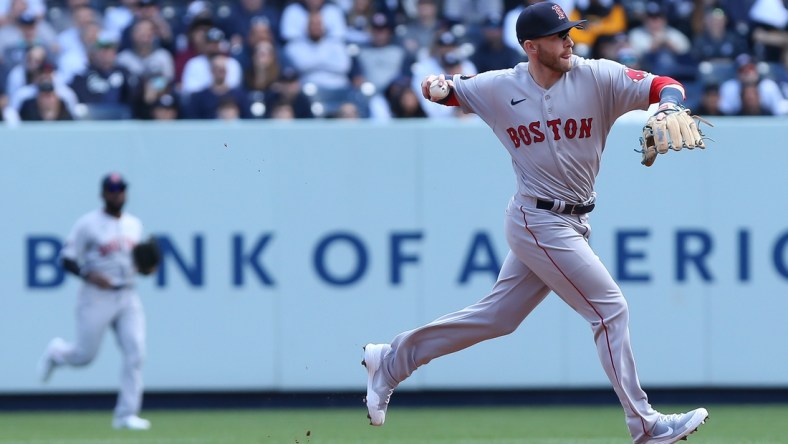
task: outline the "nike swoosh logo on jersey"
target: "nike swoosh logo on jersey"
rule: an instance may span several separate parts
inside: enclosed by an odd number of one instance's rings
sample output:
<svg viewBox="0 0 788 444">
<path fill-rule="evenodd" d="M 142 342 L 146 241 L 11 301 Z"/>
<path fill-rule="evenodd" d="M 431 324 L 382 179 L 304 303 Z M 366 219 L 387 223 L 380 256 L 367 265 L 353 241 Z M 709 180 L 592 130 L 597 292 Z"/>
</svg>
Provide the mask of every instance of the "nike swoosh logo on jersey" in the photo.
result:
<svg viewBox="0 0 788 444">
<path fill-rule="evenodd" d="M 515 101 L 512 97 L 510 104 L 511 103 L 512 106 L 514 106 L 528 99 L 525 98 Z"/>
</svg>

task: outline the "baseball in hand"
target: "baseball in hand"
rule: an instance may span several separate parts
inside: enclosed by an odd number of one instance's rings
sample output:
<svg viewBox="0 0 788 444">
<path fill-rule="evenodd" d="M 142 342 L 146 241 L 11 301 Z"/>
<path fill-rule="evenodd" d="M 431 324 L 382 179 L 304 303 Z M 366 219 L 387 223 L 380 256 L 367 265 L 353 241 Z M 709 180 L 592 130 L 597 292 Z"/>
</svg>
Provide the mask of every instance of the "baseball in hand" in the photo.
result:
<svg viewBox="0 0 788 444">
<path fill-rule="evenodd" d="M 449 92 L 449 88 L 448 84 L 446 80 L 442 81 L 442 83 L 440 79 L 436 79 L 431 82 L 429 90 L 431 98 L 438 100 L 442 100 L 447 96 Z"/>
</svg>

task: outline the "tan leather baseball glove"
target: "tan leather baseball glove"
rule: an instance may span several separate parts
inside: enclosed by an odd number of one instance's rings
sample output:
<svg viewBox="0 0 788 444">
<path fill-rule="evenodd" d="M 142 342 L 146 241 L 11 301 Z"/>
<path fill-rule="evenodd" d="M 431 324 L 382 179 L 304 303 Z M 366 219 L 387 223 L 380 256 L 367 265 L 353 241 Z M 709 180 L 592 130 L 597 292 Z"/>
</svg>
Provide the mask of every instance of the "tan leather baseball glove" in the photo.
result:
<svg viewBox="0 0 788 444">
<path fill-rule="evenodd" d="M 670 149 L 677 151 L 684 149 L 705 148 L 704 135 L 697 124 L 702 121 L 712 127 L 711 123 L 700 117 L 691 115 L 690 110 L 680 105 L 667 103 L 662 105 L 654 115 L 650 117 L 643 128 L 643 133 L 640 139 L 642 158 L 641 163 L 648 167 L 653 164 L 658 154 L 664 154 Z"/>
</svg>

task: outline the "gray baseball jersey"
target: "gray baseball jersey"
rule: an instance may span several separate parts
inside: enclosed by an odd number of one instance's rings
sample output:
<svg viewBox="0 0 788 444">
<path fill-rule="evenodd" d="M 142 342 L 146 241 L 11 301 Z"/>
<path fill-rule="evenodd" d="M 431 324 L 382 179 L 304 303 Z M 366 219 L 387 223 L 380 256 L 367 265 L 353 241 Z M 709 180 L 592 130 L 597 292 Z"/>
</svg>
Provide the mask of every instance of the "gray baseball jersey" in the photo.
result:
<svg viewBox="0 0 788 444">
<path fill-rule="evenodd" d="M 82 216 L 76 223 L 66 240 L 64 247 L 61 252 L 62 257 L 77 261 L 84 273 L 95 271 L 100 273 L 109 278 L 114 287 L 130 286 L 133 282 L 136 273 L 133 262 L 131 252 L 134 246 L 140 241 L 143 230 L 142 224 L 136 216 L 123 212 L 120 218 L 115 218 L 99 208 Z"/>
<path fill-rule="evenodd" d="M 574 56 L 570 70 L 548 89 L 540 87 L 529 74 L 527 62 L 510 69 L 488 72 L 474 76 L 453 76 L 456 99 L 464 110 L 475 113 L 489 125 L 511 156 L 519 187 L 506 210 L 505 233 L 510 249 L 492 291 L 480 301 L 454 313 L 447 314 L 426 325 L 398 334 L 391 343 L 391 351 L 382 358 L 380 366 L 388 386 L 394 388 L 420 366 L 436 358 L 514 331 L 552 290 L 591 325 L 600 362 L 625 411 L 627 425 L 635 444 L 651 442 L 651 435 L 660 414 L 652 408 L 640 385 L 630 344 L 628 305 L 620 289 L 588 242 L 591 231 L 588 214 L 568 214 L 561 212 L 569 204 L 588 203 L 595 199 L 594 185 L 606 139 L 615 120 L 627 111 L 648 108 L 653 75 L 606 60 L 587 60 Z M 539 209 L 539 199 L 554 202 L 553 210 Z"/>
<path fill-rule="evenodd" d="M 545 199 L 558 199 L 573 203 L 582 203 L 591 199 L 595 181 L 606 139 L 615 120 L 623 114 L 634 109 L 646 109 L 649 104 L 649 91 L 653 75 L 631 69 L 609 60 L 588 60 L 573 55 L 573 68 L 547 91 L 536 83 L 528 72 L 527 63 L 522 63 L 511 69 L 486 72 L 470 78 L 454 77 L 455 90 L 459 101 L 465 111 L 475 113 L 487 123 L 510 154 L 518 183 L 518 194 Z"/>
<path fill-rule="evenodd" d="M 141 408 L 143 388 L 141 365 L 145 354 L 145 318 L 142 303 L 133 287 L 135 272 L 132 256 L 133 247 L 140 241 L 143 231 L 142 224 L 138 218 L 125 212 L 118 219 L 99 209 L 86 214 L 79 219 L 71 231 L 61 252 L 61 256 L 78 262 L 83 273 L 92 272 L 100 273 L 110 280 L 114 289 L 103 289 L 85 281 L 79 293 L 76 311 L 76 339 L 72 344 L 56 337 L 47 349 L 46 354 L 56 365 L 83 366 L 91 362 L 97 354 L 105 332 L 111 328 L 114 332 L 123 357 L 120 391 L 114 413 L 115 418 L 124 418 L 137 415 Z"/>
</svg>

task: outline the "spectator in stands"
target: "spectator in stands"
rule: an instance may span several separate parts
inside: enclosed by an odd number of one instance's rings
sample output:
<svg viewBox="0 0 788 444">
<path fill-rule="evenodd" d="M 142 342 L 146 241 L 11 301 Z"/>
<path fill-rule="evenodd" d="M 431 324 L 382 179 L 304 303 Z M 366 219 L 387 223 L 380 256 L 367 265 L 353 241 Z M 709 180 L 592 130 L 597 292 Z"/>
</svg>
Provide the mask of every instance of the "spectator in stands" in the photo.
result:
<svg viewBox="0 0 788 444">
<path fill-rule="evenodd" d="M 752 32 L 753 48 L 756 56 L 761 60 L 766 62 L 781 63 L 788 67 L 788 3 L 780 0 L 756 0 L 750 11 L 750 18 L 752 22 Z"/>
<path fill-rule="evenodd" d="M 79 3 L 73 0 L 68 3 L 74 3 L 70 8 L 70 24 L 60 32 L 57 36 L 61 54 L 71 51 L 84 51 L 81 34 L 81 30 L 93 23 L 99 23 L 99 14 L 93 8 L 86 4 Z"/>
<path fill-rule="evenodd" d="M 165 121 L 170 121 L 179 119 L 179 106 L 175 95 L 165 94 L 158 98 L 158 99 L 153 106 L 150 113 L 152 120 Z"/>
<path fill-rule="evenodd" d="M 347 15 L 347 32 L 345 40 L 349 43 L 360 45 L 367 45 L 371 40 L 371 35 L 372 21 L 375 11 L 373 0 L 353 0 L 351 8 Z"/>
<path fill-rule="evenodd" d="M 339 6 L 325 0 L 297 0 L 285 7 L 282 14 L 280 25 L 281 38 L 285 42 L 308 38 L 308 24 L 310 17 L 316 14 L 320 15 L 324 30 L 325 35 L 339 41 L 344 41 L 347 33 L 347 26 L 345 14 Z"/>
<path fill-rule="evenodd" d="M 152 22 L 154 26 L 154 34 L 159 46 L 166 49 L 172 53 L 175 51 L 175 34 L 169 22 L 163 17 L 157 0 L 138 0 L 136 8 L 133 10 L 134 14 L 134 18 L 130 24 L 124 29 L 121 35 L 120 46 L 121 51 L 133 47 L 132 31 L 136 22 L 142 20 L 148 20 Z"/>
<path fill-rule="evenodd" d="M 336 112 L 329 117 L 338 119 L 349 120 L 356 120 L 361 118 L 361 113 L 357 104 L 351 101 L 347 101 L 340 104 Z"/>
<path fill-rule="evenodd" d="M 631 68 L 637 69 L 641 69 L 639 60 L 635 55 L 626 33 L 621 33 L 614 35 L 599 35 L 591 52 L 591 57 L 596 59 L 603 58 L 617 61 Z"/>
<path fill-rule="evenodd" d="M 139 77 L 142 91 L 136 95 L 137 99 L 133 105 L 132 114 L 134 118 L 146 120 L 154 118 L 153 111 L 162 97 L 168 95 L 177 99 L 178 93 L 177 94 L 174 80 L 168 78 L 162 73 L 153 71 L 151 72 L 146 72 L 143 76 Z"/>
<path fill-rule="evenodd" d="M 207 0 L 190 0 L 186 8 L 182 13 L 180 19 L 175 21 L 173 25 L 173 31 L 177 34 L 176 43 L 176 52 L 184 48 L 186 43 L 184 39 L 194 21 L 206 21 L 210 23 L 210 26 L 214 26 L 220 20 L 216 17 L 212 3 Z M 226 4 L 220 7 L 225 13 L 228 13 L 230 6 Z"/>
<path fill-rule="evenodd" d="M 354 81 L 355 86 L 359 86 L 364 82 L 371 82 L 375 87 L 377 92 L 383 92 L 392 81 L 405 73 L 409 69 L 412 59 L 405 49 L 395 41 L 393 25 L 385 14 L 377 13 L 371 18 L 371 41 L 366 45 L 362 45 L 357 56 L 358 74 Z"/>
<path fill-rule="evenodd" d="M 696 34 L 692 24 L 693 15 L 698 7 L 700 13 L 704 12 L 701 4 L 706 0 L 660 0 L 668 23 L 674 28 L 678 30 L 688 37 L 690 37 Z"/>
<path fill-rule="evenodd" d="M 712 8 L 707 11 L 704 16 L 704 23 L 703 32 L 695 37 L 693 44 L 693 52 L 696 60 L 734 63 L 735 58 L 740 54 L 746 53 L 748 49 L 746 41 L 737 34 L 729 29 L 725 12 L 719 8 Z"/>
<path fill-rule="evenodd" d="M 323 16 L 318 12 L 314 12 L 309 15 L 307 23 L 307 36 L 290 40 L 286 45 L 284 51 L 287 58 L 297 70 L 303 83 L 311 83 L 322 89 L 331 90 L 342 90 L 350 87 L 350 78 L 351 60 L 344 43 L 341 39 L 332 36 L 326 32 L 323 21 Z"/>
<path fill-rule="evenodd" d="M 504 5 L 502 0 L 452 0 L 443 2 L 443 16 L 448 20 L 454 23 L 462 23 L 473 28 L 481 26 L 491 17 L 503 17 L 504 11 Z"/>
<path fill-rule="evenodd" d="M 700 98 L 699 104 L 696 108 L 692 109 L 693 113 L 703 116 L 719 116 L 723 114 L 719 107 L 720 103 L 720 85 L 715 83 L 711 83 L 704 86 L 703 92 Z"/>
<path fill-rule="evenodd" d="M 256 22 L 265 21 L 275 39 L 279 39 L 279 24 L 281 15 L 281 11 L 269 1 L 263 0 L 240 0 L 230 4 L 230 13 L 224 18 L 220 18 L 218 24 L 225 32 L 229 37 L 231 44 L 235 44 L 242 45 L 251 31 Z"/>
<path fill-rule="evenodd" d="M 131 24 L 135 16 L 135 11 L 138 6 L 138 0 L 120 0 L 118 4 L 106 7 L 104 14 L 103 29 L 106 31 L 115 35 L 121 35 L 123 31 Z"/>
<path fill-rule="evenodd" d="M 691 44 L 688 37 L 676 29 L 668 25 L 666 15 L 662 6 L 658 2 L 652 1 L 646 5 L 646 16 L 644 24 L 630 31 L 629 36 L 632 45 L 638 56 L 642 57 L 648 53 L 653 53 L 665 50 L 671 53 L 678 54 L 682 54 L 687 53 L 690 49 Z"/>
<path fill-rule="evenodd" d="M 291 103 L 285 102 L 280 102 L 273 104 L 269 118 L 277 120 L 291 120 L 295 119 L 295 112 L 293 107 Z"/>
<path fill-rule="evenodd" d="M 215 119 L 220 118 L 219 105 L 223 104 L 229 108 L 228 102 L 233 101 L 238 109 L 239 115 L 244 118 L 251 118 L 248 104 L 246 91 L 239 87 L 230 87 L 227 82 L 228 66 L 232 58 L 222 53 L 218 53 L 211 56 L 209 62 L 211 77 L 211 85 L 197 92 L 193 93 L 189 99 L 187 109 L 183 110 L 184 117 L 194 119 Z"/>
<path fill-rule="evenodd" d="M 745 53 L 736 58 L 737 68 L 737 77 L 723 82 L 720 87 L 720 110 L 727 115 L 736 115 L 741 113 L 743 92 L 746 85 L 757 85 L 761 106 L 767 110 L 770 115 L 788 115 L 788 102 L 782 93 L 778 85 L 774 80 L 763 76 L 759 73 L 756 60 Z"/>
<path fill-rule="evenodd" d="M 48 54 L 55 55 L 59 53 L 59 47 L 57 43 L 57 37 L 53 29 L 46 21 L 40 20 L 34 16 L 27 13 L 23 13 L 14 18 L 13 24 L 9 24 L 0 28 L 0 59 L 2 59 L 7 69 L 18 64 L 23 62 L 28 47 L 36 45 L 40 45 L 45 47 Z"/>
<path fill-rule="evenodd" d="M 22 121 L 53 121 L 74 120 L 67 107 L 60 98 L 56 95 L 53 84 L 48 82 L 42 82 L 37 85 L 37 95 L 23 102 L 19 111 L 19 116 Z"/>
<path fill-rule="evenodd" d="M 35 98 L 38 94 L 38 84 L 51 84 L 55 93 L 67 107 L 70 114 L 75 115 L 76 106 L 78 102 L 76 95 L 72 89 L 65 83 L 53 65 L 45 60 L 39 68 L 34 71 L 33 76 L 28 83 L 9 92 L 8 103 L 8 107 L 16 112 L 20 111 L 23 103 L 28 99 Z"/>
<path fill-rule="evenodd" d="M 143 77 L 155 73 L 166 78 L 168 83 L 174 80 L 174 61 L 170 52 L 158 46 L 154 31 L 155 25 L 150 19 L 139 19 L 132 26 L 132 47 L 121 51 L 118 55 L 117 60 L 118 64 L 125 67 L 133 74 L 139 77 Z"/>
<path fill-rule="evenodd" d="M 185 44 L 176 52 L 174 60 L 175 68 L 175 80 L 178 85 L 182 84 L 183 73 L 186 63 L 194 57 L 205 53 L 207 44 L 206 39 L 207 33 L 213 26 L 213 20 L 207 17 L 198 17 L 188 22 L 188 28 L 184 36 Z"/>
<path fill-rule="evenodd" d="M 7 120 L 6 115 L 8 111 L 8 109 L 7 105 L 8 101 L 7 96 L 3 93 L 5 92 L 0 91 L 0 122 L 4 122 Z"/>
<path fill-rule="evenodd" d="M 402 44 L 409 53 L 415 57 L 419 58 L 426 55 L 432 46 L 436 36 L 441 30 L 443 24 L 440 19 L 440 9 L 437 0 L 417 0 L 417 14 L 416 18 L 405 23 L 402 33 L 399 37 Z"/>
<path fill-rule="evenodd" d="M 188 60 L 185 65 L 181 84 L 181 91 L 183 95 L 188 95 L 211 86 L 214 77 L 212 74 L 210 59 L 216 55 L 225 53 L 222 48 L 225 43 L 225 34 L 220 28 L 211 28 L 206 33 L 203 48 L 203 53 Z M 226 59 L 227 69 L 225 78 L 226 86 L 231 89 L 241 86 L 243 77 L 243 70 L 239 62 L 233 58 Z"/>
<path fill-rule="evenodd" d="M 375 11 L 386 15 L 390 22 L 398 25 L 406 22 L 404 9 L 403 7 L 405 2 L 398 0 L 373 0 L 374 2 Z"/>
<path fill-rule="evenodd" d="M 476 66 L 466 58 L 464 53 L 459 50 L 459 40 L 451 31 L 445 31 L 437 36 L 434 43 L 431 57 L 420 60 L 412 66 L 412 90 L 421 92 L 421 80 L 431 73 L 442 73 L 448 75 L 458 74 L 473 75 L 478 73 Z M 430 118 L 445 118 L 465 116 L 458 107 L 437 106 L 422 95 L 418 94 L 422 107 Z"/>
<path fill-rule="evenodd" d="M 419 98 L 411 87 L 412 79 L 408 77 L 401 77 L 390 84 L 385 93 L 391 112 L 392 117 L 399 118 L 423 118 L 427 116 L 422 107 Z"/>
<path fill-rule="evenodd" d="M 250 67 L 244 72 L 244 86 L 247 91 L 257 91 L 264 92 L 269 90 L 274 82 L 276 82 L 279 77 L 281 69 L 276 49 L 272 43 L 267 41 L 261 41 L 256 46 Z"/>
<path fill-rule="evenodd" d="M 84 24 L 79 31 L 80 43 L 61 53 L 57 63 L 59 72 L 65 82 L 70 83 L 74 76 L 84 71 L 87 67 L 89 63 L 89 59 L 88 54 L 95 45 L 101 30 L 98 21 L 92 21 Z"/>
<path fill-rule="evenodd" d="M 12 95 L 23 86 L 33 83 L 37 80 L 38 75 L 45 63 L 48 63 L 46 49 L 40 45 L 33 45 L 28 47 L 23 61 L 12 68 L 8 73 L 5 84 L 5 90 Z"/>
<path fill-rule="evenodd" d="M 0 2 L 0 26 L 8 25 L 14 23 L 18 16 L 24 13 L 39 20 L 45 20 L 47 8 L 45 0 L 4 0 Z"/>
<path fill-rule="evenodd" d="M 690 55 L 691 43 L 689 38 L 680 31 L 668 25 L 666 15 L 662 6 L 656 2 L 649 2 L 647 6 L 645 23 L 641 26 L 633 29 L 629 32 L 629 39 L 635 54 L 640 60 L 645 69 L 656 74 L 669 76 L 679 80 L 694 80 L 697 71 L 696 64 Z"/>
<path fill-rule="evenodd" d="M 285 66 L 282 70 L 280 79 L 271 86 L 270 93 L 265 96 L 265 105 L 268 112 L 267 117 L 276 118 L 277 109 L 284 117 L 287 113 L 283 108 L 288 107 L 292 111 L 293 117 L 298 119 L 305 118 L 314 118 L 314 113 L 312 112 L 310 99 L 306 96 L 302 90 L 302 86 L 297 71 L 292 67 Z"/>
<path fill-rule="evenodd" d="M 137 77 L 132 74 L 124 67 L 117 64 L 117 54 L 118 42 L 114 36 L 104 34 L 100 34 L 94 47 L 90 50 L 88 67 L 84 72 L 75 76 L 70 85 L 74 91 L 80 103 L 87 104 L 95 104 L 114 105 L 120 114 L 121 109 L 126 108 L 130 111 L 132 105 L 135 101 L 139 86 Z"/>
<path fill-rule="evenodd" d="M 216 106 L 216 118 L 220 120 L 228 121 L 241 119 L 241 107 L 238 102 L 237 98 L 230 95 L 226 95 L 219 98 L 218 103 Z"/>
<path fill-rule="evenodd" d="M 263 17 L 257 17 L 251 21 L 250 28 L 243 45 L 240 54 L 234 55 L 239 61 L 244 71 L 250 69 L 256 48 L 260 42 L 266 42 L 272 45 L 277 55 L 278 60 L 282 61 L 282 49 L 277 37 L 272 28 L 267 18 Z"/>
<path fill-rule="evenodd" d="M 596 41 L 600 36 L 612 36 L 627 31 L 627 18 L 623 6 L 611 0 L 581 0 L 576 2 L 576 7 L 570 14 L 570 20 L 588 20 L 584 28 L 571 30 L 571 38 L 575 43 L 574 52 L 581 56 L 589 57 Z"/>
<path fill-rule="evenodd" d="M 758 85 L 753 83 L 742 85 L 741 94 L 741 99 L 742 107 L 738 114 L 740 116 L 765 116 L 773 114 L 769 110 L 765 108 L 761 100 Z"/>
<path fill-rule="evenodd" d="M 476 67 L 479 72 L 509 68 L 526 59 L 525 54 L 522 50 L 517 51 L 504 44 L 501 19 L 497 16 L 490 16 L 481 25 L 481 33 L 482 39 L 475 45 L 476 49 L 474 53 L 471 57 L 471 61 Z"/>
</svg>

